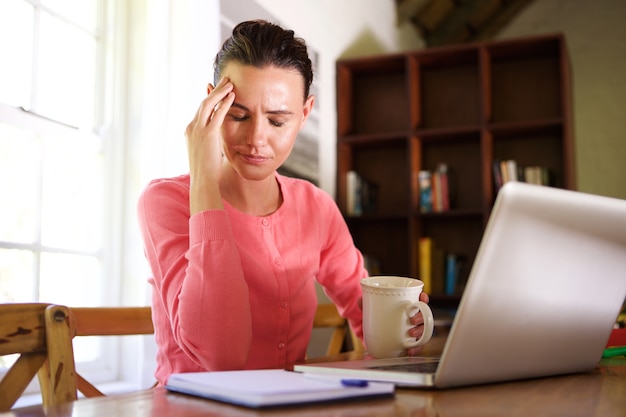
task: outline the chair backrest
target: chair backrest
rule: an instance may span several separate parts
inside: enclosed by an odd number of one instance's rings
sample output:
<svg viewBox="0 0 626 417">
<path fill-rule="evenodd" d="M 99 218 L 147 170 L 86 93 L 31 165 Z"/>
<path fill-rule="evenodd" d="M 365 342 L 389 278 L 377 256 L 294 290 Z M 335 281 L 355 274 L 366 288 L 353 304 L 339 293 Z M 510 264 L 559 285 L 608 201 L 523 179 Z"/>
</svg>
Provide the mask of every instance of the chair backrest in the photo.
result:
<svg viewBox="0 0 626 417">
<path fill-rule="evenodd" d="M 9 369 L 0 382 L 0 412 L 10 410 L 37 373 L 42 393 L 42 402 L 44 406 L 52 406 L 77 399 L 77 392 L 68 307 L 43 303 L 9 303 L 0 305 L 0 356 L 19 354 L 18 358 Z"/>
<path fill-rule="evenodd" d="M 147 306 L 139 307 L 70 307 L 70 313 L 74 336 L 111 336 L 134 335 L 142 335 L 153 334 L 154 330 L 151 313 L 151 307 Z M 87 397 L 93 397 L 104 396 L 104 394 L 82 376 L 76 372 L 77 390 Z"/>
<path fill-rule="evenodd" d="M 69 307 L 74 336 L 103 336 L 126 335 L 142 335 L 153 334 L 154 330 L 151 313 L 151 307 L 146 306 L 142 307 Z M 359 339 L 352 333 L 348 323 L 338 312 L 334 304 L 330 303 L 323 303 L 318 305 L 314 321 L 314 327 L 319 328 L 323 327 L 334 328 L 327 350 L 327 355 L 340 353 L 348 343 L 346 337 L 350 334 L 353 350 L 362 350 L 362 345 Z M 96 397 L 105 395 L 91 383 L 84 378 L 80 374 L 76 373 L 77 390 L 87 397 Z"/>
<path fill-rule="evenodd" d="M 362 352 L 363 348 L 362 342 L 356 336 L 352 331 L 347 320 L 340 315 L 336 307 L 333 303 L 320 303 L 317 308 L 313 325 L 314 328 L 334 328 L 330 338 L 327 350 L 325 355 L 332 355 L 340 353 L 345 350 L 350 349 L 358 352 Z M 350 339 L 346 338 L 350 335 Z M 349 339 L 350 344 L 347 343 Z"/>
</svg>

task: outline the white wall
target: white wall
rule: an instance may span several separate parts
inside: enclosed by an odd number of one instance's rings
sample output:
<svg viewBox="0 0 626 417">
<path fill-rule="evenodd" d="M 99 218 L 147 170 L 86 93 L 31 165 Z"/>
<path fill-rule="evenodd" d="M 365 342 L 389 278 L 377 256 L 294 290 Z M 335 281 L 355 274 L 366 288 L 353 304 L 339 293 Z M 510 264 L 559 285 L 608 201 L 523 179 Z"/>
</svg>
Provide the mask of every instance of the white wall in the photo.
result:
<svg viewBox="0 0 626 417">
<path fill-rule="evenodd" d="M 219 9 L 217 0 L 140 0 L 129 2 L 117 0 L 127 7 L 126 23 L 129 38 L 126 45 L 129 62 L 125 71 L 127 90 L 120 100 L 119 112 L 123 112 L 125 165 L 120 168 L 126 188 L 124 203 L 124 242 L 120 252 L 123 264 L 122 268 L 121 303 L 129 305 L 146 305 L 150 303 L 150 288 L 147 283 L 149 269 L 143 254 L 136 213 L 138 195 L 151 179 L 188 173 L 186 145 L 184 131 L 206 93 L 206 85 L 212 78 L 212 59 L 219 45 Z M 151 386 L 154 381 L 156 349 L 153 337 L 124 340 L 125 354 L 121 356 L 124 379 L 134 381 L 141 389 Z M 215 24 L 210 24 L 212 16 Z"/>
<path fill-rule="evenodd" d="M 578 187 L 580 191 L 626 199 L 626 175 L 623 168 L 626 161 L 626 123 L 623 118 L 626 100 L 626 0 L 542 0 L 533 2 L 500 34 L 501 38 L 521 37 L 536 34 L 561 32 L 565 34 L 572 66 L 574 113 L 574 131 L 576 147 L 576 164 Z"/>
<path fill-rule="evenodd" d="M 151 179 L 180 175 L 188 171 L 188 161 L 184 131 L 206 94 L 206 86 L 212 79 L 212 59 L 219 45 L 219 9 L 217 0 L 141 0 L 127 3 L 129 40 L 126 53 L 130 57 L 126 71 L 127 93 L 121 100 L 125 110 L 125 184 L 127 188 L 125 203 L 125 246 L 124 255 L 127 260 L 124 274 L 128 277 L 123 288 L 123 301 L 130 304 L 140 302 L 146 297 L 146 282 L 136 277 L 147 277 L 149 273 L 142 251 L 142 245 L 138 232 L 136 209 L 137 197 Z M 215 24 L 207 24 L 213 16 Z"/>
</svg>

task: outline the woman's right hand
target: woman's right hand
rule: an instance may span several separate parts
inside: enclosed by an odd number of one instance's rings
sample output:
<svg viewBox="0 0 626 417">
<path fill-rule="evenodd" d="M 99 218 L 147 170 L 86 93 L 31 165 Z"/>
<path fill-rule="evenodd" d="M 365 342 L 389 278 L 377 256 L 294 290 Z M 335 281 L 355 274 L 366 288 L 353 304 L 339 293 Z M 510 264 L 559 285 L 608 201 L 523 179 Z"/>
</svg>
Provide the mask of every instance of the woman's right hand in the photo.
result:
<svg viewBox="0 0 626 417">
<path fill-rule="evenodd" d="M 204 210 L 223 208 L 219 187 L 222 162 L 222 151 L 221 128 L 225 117 L 234 101 L 233 84 L 226 78 L 222 78 L 215 88 L 209 83 L 208 90 L 208 95 L 202 102 L 193 119 L 186 128 L 186 134 L 189 164 L 189 169 L 191 185 L 190 194 L 190 205 L 191 215 Z"/>
</svg>

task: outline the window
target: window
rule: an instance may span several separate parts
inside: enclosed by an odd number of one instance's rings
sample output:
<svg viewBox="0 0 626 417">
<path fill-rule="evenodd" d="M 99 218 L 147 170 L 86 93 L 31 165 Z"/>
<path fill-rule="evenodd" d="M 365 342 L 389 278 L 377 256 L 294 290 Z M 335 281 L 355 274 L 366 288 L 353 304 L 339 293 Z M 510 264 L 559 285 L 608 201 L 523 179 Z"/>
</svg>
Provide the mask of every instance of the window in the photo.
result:
<svg viewBox="0 0 626 417">
<path fill-rule="evenodd" d="M 103 169 L 104 165 L 103 138 L 94 133 L 101 118 L 102 98 L 97 86 L 102 75 L 97 70 L 97 63 L 103 52 L 97 24 L 99 0 L 72 2 L 52 0 L 31 3 L 23 0 L 4 0 L 0 5 L 0 39 L 4 64 L 0 68 L 0 101 L 2 105 L 0 116 L 0 175 L 4 180 L 0 184 L 4 212 L 0 219 L 0 297 L 2 301 L 47 301 L 71 305 L 100 303 L 98 288 L 102 274 L 104 197 Z"/>
<path fill-rule="evenodd" d="M 40 301 L 79 306 L 102 305 L 118 302 L 111 291 L 120 285 L 104 278 L 112 274 L 113 221 L 116 199 L 110 191 L 115 186 L 104 178 L 114 178 L 108 167 L 116 165 L 111 150 L 111 137 L 106 137 L 105 114 L 112 104 L 105 93 L 111 76 L 107 60 L 113 53 L 103 33 L 106 10 L 113 10 L 101 0 L 1 0 L 0 5 L 0 149 L 0 192 L 2 198 L 0 221 L 0 302 L 19 302 Z M 93 364 L 100 361 L 110 341 L 75 341 L 77 367 L 83 363 L 100 375 L 96 380 L 115 378 L 112 370 L 103 371 Z"/>
</svg>

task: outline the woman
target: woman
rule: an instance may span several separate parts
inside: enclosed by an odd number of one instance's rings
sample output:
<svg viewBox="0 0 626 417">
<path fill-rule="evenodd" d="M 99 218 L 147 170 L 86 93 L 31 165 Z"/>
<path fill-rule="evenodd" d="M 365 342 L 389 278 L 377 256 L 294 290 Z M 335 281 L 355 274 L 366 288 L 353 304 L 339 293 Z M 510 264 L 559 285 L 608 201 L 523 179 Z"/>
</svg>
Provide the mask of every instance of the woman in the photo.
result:
<svg viewBox="0 0 626 417">
<path fill-rule="evenodd" d="M 156 378 L 163 385 L 171 373 L 183 372 L 282 367 L 304 359 L 317 303 L 314 282 L 318 281 L 357 334 L 361 336 L 360 279 L 367 275 L 360 252 L 355 248 L 347 227 L 332 198 L 308 182 L 281 176 L 276 171 L 290 154 L 298 133 L 312 111 L 315 97 L 308 95 L 313 75 L 304 41 L 276 25 L 262 21 L 240 23 L 215 58 L 215 86 L 208 85 L 208 93 L 186 131 L 190 171 L 188 175 L 152 181 L 140 198 L 138 212 L 147 256 L 153 275 L 153 317 L 158 348 Z M 421 316 L 415 316 L 412 334 L 421 335 Z"/>
</svg>

